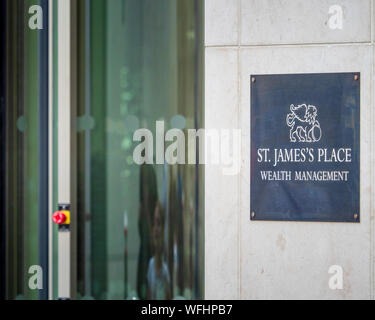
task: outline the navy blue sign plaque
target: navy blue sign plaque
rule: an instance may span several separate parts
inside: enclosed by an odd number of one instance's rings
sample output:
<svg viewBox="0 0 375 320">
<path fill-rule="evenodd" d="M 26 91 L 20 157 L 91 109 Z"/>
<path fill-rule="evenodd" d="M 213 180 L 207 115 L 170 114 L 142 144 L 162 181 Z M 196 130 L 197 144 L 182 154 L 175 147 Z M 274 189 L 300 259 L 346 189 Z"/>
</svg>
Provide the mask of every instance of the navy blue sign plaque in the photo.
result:
<svg viewBox="0 0 375 320">
<path fill-rule="evenodd" d="M 251 220 L 319 221 L 336 222 L 360 222 L 360 73 L 325 73 L 321 74 L 255 75 L 250 76 L 251 98 L 251 133 L 250 196 L 251 200 L 250 213 Z"/>
</svg>

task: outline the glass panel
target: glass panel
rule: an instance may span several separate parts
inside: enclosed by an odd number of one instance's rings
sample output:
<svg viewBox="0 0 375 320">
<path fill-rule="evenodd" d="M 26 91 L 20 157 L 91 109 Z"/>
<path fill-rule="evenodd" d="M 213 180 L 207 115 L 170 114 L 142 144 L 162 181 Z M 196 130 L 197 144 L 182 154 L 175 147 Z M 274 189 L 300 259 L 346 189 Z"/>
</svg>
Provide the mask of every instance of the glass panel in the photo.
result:
<svg viewBox="0 0 375 320">
<path fill-rule="evenodd" d="M 5 298 L 10 299 L 46 299 L 48 295 L 48 163 L 48 62 L 48 48 L 47 1 L 19 0 L 9 0 L 5 2 L 6 8 L 6 43 L 2 43 L 6 48 L 5 57 L 6 73 L 6 86 L 3 98 L 5 102 L 5 112 L 1 114 L 5 120 L 5 175 L 3 179 L 5 196 L 5 259 L 6 279 Z M 34 5 L 40 5 L 43 10 L 44 30 L 33 30 L 29 28 L 29 8 Z M 42 282 L 38 282 L 31 277 L 37 272 L 42 276 Z M 38 284 L 42 284 L 43 289 L 39 290 Z"/>
<path fill-rule="evenodd" d="M 119 0 L 104 1 L 100 0 L 82 1 L 78 2 L 78 86 L 77 135 L 78 207 L 77 297 L 87 299 L 189 299 L 203 298 L 204 228 L 203 213 L 203 169 L 198 165 L 182 165 L 154 164 L 138 166 L 133 160 L 133 151 L 139 142 L 133 142 L 133 133 L 140 128 L 147 128 L 155 135 L 156 120 L 164 121 L 165 132 L 171 128 L 178 127 L 186 133 L 188 128 L 201 128 L 203 121 L 202 85 L 203 81 L 203 47 L 202 32 L 203 2 L 198 0 L 141 0 L 137 1 Z"/>
</svg>

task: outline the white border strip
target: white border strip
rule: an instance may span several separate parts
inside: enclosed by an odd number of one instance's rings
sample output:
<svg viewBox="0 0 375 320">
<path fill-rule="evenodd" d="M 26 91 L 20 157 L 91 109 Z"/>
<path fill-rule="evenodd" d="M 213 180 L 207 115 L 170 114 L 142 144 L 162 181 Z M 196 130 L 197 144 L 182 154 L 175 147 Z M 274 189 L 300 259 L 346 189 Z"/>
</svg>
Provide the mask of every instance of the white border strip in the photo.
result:
<svg viewBox="0 0 375 320">
<path fill-rule="evenodd" d="M 71 0 L 66 0 L 62 1 L 58 1 L 58 92 L 58 185 L 58 204 L 70 204 L 71 164 L 71 158 L 70 154 L 71 150 L 71 85 Z M 71 298 L 71 291 L 70 242 L 66 239 L 67 235 L 60 235 L 62 232 L 59 232 L 58 257 L 58 298 Z M 70 232 L 63 232 L 68 233 L 70 239 Z"/>
<path fill-rule="evenodd" d="M 48 171 L 49 207 L 49 220 L 48 224 L 49 234 L 49 249 L 48 247 L 49 255 L 49 263 L 48 284 L 49 300 L 53 300 L 53 230 L 52 215 L 54 210 L 53 207 L 53 0 L 49 0 L 49 13 L 48 17 L 49 21 L 48 25 L 49 27 L 49 67 L 48 65 L 49 73 L 49 95 L 48 118 L 49 116 L 48 125 L 49 138 L 48 145 L 49 143 L 48 150 L 49 154 L 48 167 Z"/>
</svg>

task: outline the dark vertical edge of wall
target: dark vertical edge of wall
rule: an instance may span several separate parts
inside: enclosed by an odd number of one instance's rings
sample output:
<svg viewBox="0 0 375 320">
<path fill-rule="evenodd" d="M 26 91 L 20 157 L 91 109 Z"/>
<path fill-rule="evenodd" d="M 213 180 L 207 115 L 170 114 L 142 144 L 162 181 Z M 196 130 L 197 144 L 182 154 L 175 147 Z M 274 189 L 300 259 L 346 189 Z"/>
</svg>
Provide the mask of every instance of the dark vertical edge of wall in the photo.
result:
<svg viewBox="0 0 375 320">
<path fill-rule="evenodd" d="M 0 0 L 0 299 L 3 300 L 5 299 L 5 237 L 5 101 L 6 97 L 5 93 L 6 89 L 5 81 L 6 73 L 6 54 L 5 56 L 6 48 L 6 0 Z"/>
<path fill-rule="evenodd" d="M 49 37 L 48 0 L 40 0 L 39 3 L 43 10 L 43 30 L 38 30 L 39 34 L 39 75 L 38 79 L 39 93 L 39 144 L 39 190 L 38 194 L 39 202 L 39 231 L 38 235 L 39 247 L 38 253 L 39 257 L 39 263 L 43 271 L 43 289 L 39 291 L 39 299 L 48 300 L 48 283 L 49 275 L 48 258 L 49 252 L 48 248 L 49 238 L 49 225 L 48 221 L 49 217 L 48 210 L 49 193 L 48 182 L 48 168 L 49 164 L 48 159 L 48 134 L 49 118 L 48 114 L 49 94 L 49 46 Z"/>
</svg>

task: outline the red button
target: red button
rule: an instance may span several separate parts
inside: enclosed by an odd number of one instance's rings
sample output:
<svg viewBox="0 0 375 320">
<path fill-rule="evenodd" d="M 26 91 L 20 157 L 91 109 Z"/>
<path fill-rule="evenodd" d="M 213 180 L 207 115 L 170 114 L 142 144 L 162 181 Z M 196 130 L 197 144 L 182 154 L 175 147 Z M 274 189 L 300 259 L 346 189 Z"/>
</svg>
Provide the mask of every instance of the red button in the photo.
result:
<svg viewBox="0 0 375 320">
<path fill-rule="evenodd" d="M 58 211 L 54 213 L 52 217 L 54 223 L 59 224 L 59 225 L 64 223 L 65 222 L 67 218 L 65 214 L 59 211 Z"/>
</svg>

